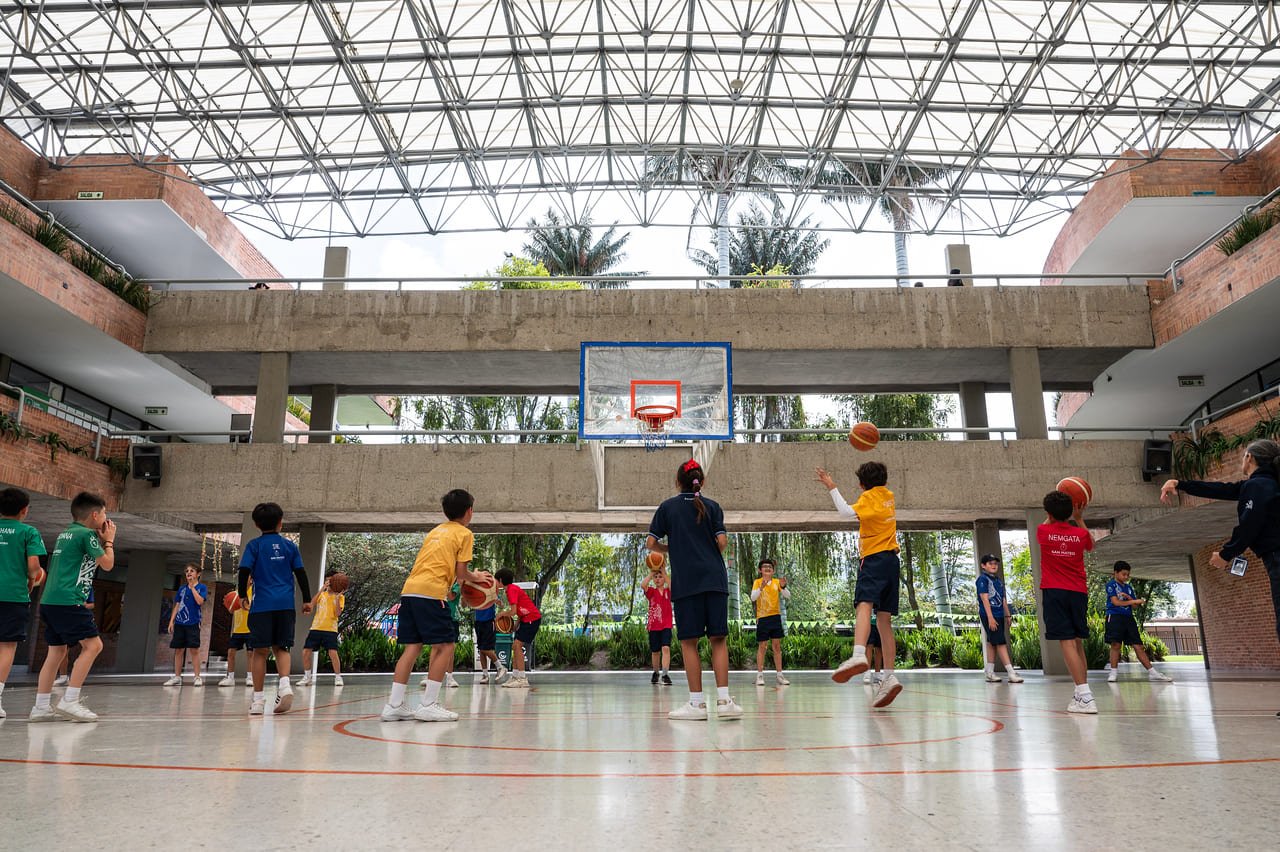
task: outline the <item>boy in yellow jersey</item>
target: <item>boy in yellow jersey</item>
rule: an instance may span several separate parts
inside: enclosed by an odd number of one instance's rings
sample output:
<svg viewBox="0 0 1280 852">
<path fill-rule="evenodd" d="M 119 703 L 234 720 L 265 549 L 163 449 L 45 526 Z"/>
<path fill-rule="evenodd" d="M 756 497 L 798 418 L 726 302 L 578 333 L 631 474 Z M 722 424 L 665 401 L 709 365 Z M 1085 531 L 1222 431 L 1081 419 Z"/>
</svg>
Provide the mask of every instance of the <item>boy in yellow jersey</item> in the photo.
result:
<svg viewBox="0 0 1280 852">
<path fill-rule="evenodd" d="M 780 611 L 780 598 L 791 598 L 786 579 L 775 577 L 776 565 L 772 559 L 761 559 L 758 566 L 761 576 L 754 581 L 750 596 L 756 608 L 757 668 L 756 686 L 764 686 L 763 671 L 766 649 L 771 642 L 776 675 L 776 681 L 779 686 L 790 685 L 783 673 L 782 663 L 781 640 L 785 634 Z"/>
<path fill-rule="evenodd" d="M 896 649 L 891 619 L 898 611 L 900 579 L 894 494 L 887 488 L 887 468 L 881 462 L 866 462 L 857 469 L 856 474 L 863 492 L 855 504 L 847 505 L 829 474 L 821 468 L 816 468 L 816 479 L 827 488 L 839 515 L 858 518 L 861 559 L 855 589 L 856 615 L 854 653 L 837 668 L 832 677 L 837 683 L 844 683 L 867 670 L 866 645 L 871 629 L 872 612 L 881 641 L 885 675 L 874 693 L 872 707 L 886 708 L 903 689 L 893 672 Z"/>
<path fill-rule="evenodd" d="M 345 595 L 332 592 L 330 588 L 330 582 L 327 577 L 314 601 L 314 615 L 312 625 L 304 641 L 303 660 L 303 676 L 297 685 L 308 686 L 316 682 L 319 677 L 313 679 L 311 674 L 313 650 L 327 650 L 334 675 L 334 684 L 337 688 L 343 685 L 338 649 L 337 621 L 345 606 Z"/>
<path fill-rule="evenodd" d="M 244 650 L 248 658 L 251 658 L 250 632 L 248 622 L 248 618 L 253 592 L 253 587 L 250 583 L 247 590 L 248 595 L 241 603 L 240 608 L 232 611 L 232 631 L 229 638 L 227 656 L 227 674 L 219 683 L 219 687 L 230 687 L 235 685 L 236 657 L 237 651 Z M 252 674 L 246 674 L 246 686 L 252 688 Z"/>
<path fill-rule="evenodd" d="M 458 634 L 457 624 L 451 616 L 448 601 L 453 582 L 492 582 L 492 576 L 486 572 L 473 573 L 467 568 L 473 557 L 473 535 L 469 528 L 473 514 L 473 497 L 463 489 L 453 489 L 442 497 L 442 508 L 447 521 L 434 528 L 425 538 L 402 590 L 398 619 L 398 640 L 405 648 L 396 665 L 390 697 L 381 714 L 382 721 L 388 722 L 415 719 L 426 722 L 457 721 L 457 714 L 447 710 L 438 701 L 441 687 L 453 657 Z M 407 685 L 423 645 L 430 645 L 428 680 L 422 704 L 414 711 L 404 703 Z"/>
</svg>

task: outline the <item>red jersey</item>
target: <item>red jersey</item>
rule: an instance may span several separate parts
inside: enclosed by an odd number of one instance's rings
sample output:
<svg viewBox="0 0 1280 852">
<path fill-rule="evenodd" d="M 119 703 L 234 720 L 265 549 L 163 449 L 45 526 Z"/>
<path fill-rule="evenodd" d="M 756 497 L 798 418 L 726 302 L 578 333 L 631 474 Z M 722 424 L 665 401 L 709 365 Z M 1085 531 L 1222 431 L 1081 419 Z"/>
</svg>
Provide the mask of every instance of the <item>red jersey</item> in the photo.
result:
<svg viewBox="0 0 1280 852">
<path fill-rule="evenodd" d="M 541 619 L 541 613 L 523 589 L 513 584 L 506 587 L 506 593 L 509 604 L 516 609 L 520 622 L 529 623 Z"/>
<path fill-rule="evenodd" d="M 1053 522 L 1039 525 L 1036 532 L 1041 554 L 1041 589 L 1062 589 L 1085 593 L 1087 589 L 1084 561 L 1084 552 L 1093 550 L 1093 540 L 1088 530 L 1065 522 Z"/>
<path fill-rule="evenodd" d="M 646 584 L 644 592 L 649 604 L 647 622 L 647 630 L 652 631 L 671 629 L 673 625 L 673 611 L 670 586 L 660 588 Z"/>
</svg>

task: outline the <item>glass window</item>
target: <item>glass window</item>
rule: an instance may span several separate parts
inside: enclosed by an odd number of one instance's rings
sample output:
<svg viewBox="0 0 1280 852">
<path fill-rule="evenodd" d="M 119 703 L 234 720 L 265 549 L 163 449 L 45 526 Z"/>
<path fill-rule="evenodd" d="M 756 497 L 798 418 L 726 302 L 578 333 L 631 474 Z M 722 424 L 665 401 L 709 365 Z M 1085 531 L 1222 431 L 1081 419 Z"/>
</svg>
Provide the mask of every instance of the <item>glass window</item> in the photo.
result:
<svg viewBox="0 0 1280 852">
<path fill-rule="evenodd" d="M 1269 389 L 1280 385 L 1280 360 L 1276 360 L 1260 370 L 1262 389 Z"/>
<path fill-rule="evenodd" d="M 105 420 L 110 413 L 110 406 L 92 397 L 70 388 L 65 388 L 63 394 L 63 402 L 67 405 Z"/>
<path fill-rule="evenodd" d="M 109 423 L 126 431 L 137 431 L 142 429 L 142 421 L 117 409 L 112 408 L 108 420 Z"/>
<path fill-rule="evenodd" d="M 46 399 L 52 396 L 52 389 L 55 384 L 51 379 L 43 374 L 19 364 L 16 362 L 12 362 L 7 383 L 43 395 Z"/>
<path fill-rule="evenodd" d="M 1209 400 L 1208 407 L 1211 413 L 1219 411 L 1234 404 L 1242 401 L 1260 392 L 1261 388 L 1258 373 L 1253 373 L 1232 385 Z"/>
</svg>

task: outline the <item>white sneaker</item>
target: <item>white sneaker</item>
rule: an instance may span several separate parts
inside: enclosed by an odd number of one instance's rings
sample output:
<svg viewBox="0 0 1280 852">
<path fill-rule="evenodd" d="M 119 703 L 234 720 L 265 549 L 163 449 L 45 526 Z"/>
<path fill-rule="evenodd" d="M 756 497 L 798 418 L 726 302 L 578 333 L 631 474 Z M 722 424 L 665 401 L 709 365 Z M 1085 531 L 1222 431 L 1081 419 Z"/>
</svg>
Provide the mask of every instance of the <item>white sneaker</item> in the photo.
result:
<svg viewBox="0 0 1280 852">
<path fill-rule="evenodd" d="M 888 674 L 878 686 L 872 704 L 873 708 L 884 708 L 891 704 L 902 690 L 902 686 L 894 674 Z"/>
<path fill-rule="evenodd" d="M 707 707 L 705 703 L 695 705 L 687 701 L 679 707 L 669 712 L 668 718 L 674 720 L 704 721 L 708 719 Z"/>
<path fill-rule="evenodd" d="M 530 686 L 527 678 L 512 675 L 506 682 L 501 684 L 501 688 L 529 689 Z"/>
<path fill-rule="evenodd" d="M 511 674 L 511 672 L 503 665 L 499 664 L 494 682 L 499 685 L 503 684 L 507 681 Z"/>
<path fill-rule="evenodd" d="M 310 686 L 313 682 L 309 673 L 304 675 L 301 679 L 297 681 L 294 685 L 301 687 L 305 687 Z"/>
<path fill-rule="evenodd" d="M 884 676 L 882 672 L 876 672 L 873 676 L 873 683 L 877 686 L 883 682 Z"/>
<path fill-rule="evenodd" d="M 58 675 L 55 679 L 53 683 L 55 687 L 68 685 L 69 681 L 69 675 Z"/>
<path fill-rule="evenodd" d="M 436 703 L 420 705 L 412 714 L 412 718 L 422 722 L 450 722 L 459 720 L 458 714 L 448 710 L 436 701 Z"/>
<path fill-rule="evenodd" d="M 1108 672 L 1112 670 L 1112 666 L 1109 662 L 1104 665 L 1104 669 L 1103 670 L 1104 672 Z"/>
<path fill-rule="evenodd" d="M 1098 712 L 1096 703 L 1091 695 L 1085 696 L 1081 696 L 1075 695 L 1067 708 L 1067 712 L 1079 714 L 1097 714 Z"/>
<path fill-rule="evenodd" d="M 3 709 L 2 705 L 0 705 L 0 719 L 8 718 L 6 713 Z"/>
<path fill-rule="evenodd" d="M 845 683 L 853 677 L 868 670 L 869 668 L 864 655 L 863 657 L 851 656 L 842 663 L 832 674 L 833 681 L 840 683 Z"/>
<path fill-rule="evenodd" d="M 776 676 L 776 680 L 777 684 L 781 686 L 785 686 L 790 685 L 790 681 L 780 672 Z"/>
<path fill-rule="evenodd" d="M 264 715 L 265 709 L 265 699 L 259 699 L 251 702 L 249 713 L 252 716 L 259 716 Z"/>
<path fill-rule="evenodd" d="M 1174 680 L 1171 677 L 1159 671 L 1152 667 L 1148 672 L 1149 680 L 1152 682 L 1171 682 Z"/>
<path fill-rule="evenodd" d="M 221 687 L 230 687 L 235 685 L 235 677 L 233 673 L 229 673 L 224 678 L 219 681 L 218 686 Z"/>
<path fill-rule="evenodd" d="M 864 673 L 862 681 L 864 685 L 872 684 L 872 674 L 869 670 L 868 672 Z"/>
<path fill-rule="evenodd" d="M 29 723 L 54 722 L 62 721 L 64 717 L 61 717 L 54 711 L 52 707 L 46 708 L 33 707 L 29 714 L 28 719 Z"/>
<path fill-rule="evenodd" d="M 203 682 L 202 678 L 197 676 L 193 680 L 193 687 L 203 687 Z"/>
<path fill-rule="evenodd" d="M 758 673 L 755 680 L 755 686 L 764 686 L 764 677 L 762 673 Z"/>
<path fill-rule="evenodd" d="M 345 684 L 341 675 L 335 675 L 334 680 L 334 687 L 341 687 Z"/>
<path fill-rule="evenodd" d="M 993 672 L 994 673 L 987 673 L 985 676 L 985 683 L 999 683 L 1003 682 L 1001 678 Z"/>
<path fill-rule="evenodd" d="M 459 684 L 454 677 L 453 673 L 451 672 L 446 674 L 444 685 L 447 688 L 459 688 Z"/>
<path fill-rule="evenodd" d="M 731 698 L 727 699 L 717 699 L 716 714 L 718 718 L 725 719 L 737 719 L 743 717 L 743 709 Z"/>
<path fill-rule="evenodd" d="M 275 704 L 273 710 L 273 715 L 286 713 L 291 709 L 293 701 L 293 694 L 291 686 L 290 687 L 278 688 Z"/>
<path fill-rule="evenodd" d="M 69 702 L 65 700 L 60 701 L 54 710 L 57 715 L 74 722 L 94 722 L 98 721 L 98 715 L 85 706 L 80 699 Z"/>
<path fill-rule="evenodd" d="M 383 709 L 380 716 L 381 721 L 386 722 L 406 721 L 414 718 L 414 712 L 403 702 L 397 705 L 386 704 Z"/>
<path fill-rule="evenodd" d="M 1008 681 L 1009 683 L 1014 684 L 1023 683 L 1024 679 L 1015 672 L 1011 671 L 1009 672 Z"/>
<path fill-rule="evenodd" d="M 1108 674 L 1107 679 L 1106 679 L 1108 683 L 1115 683 L 1118 678 L 1118 673 L 1114 668 Z"/>
<path fill-rule="evenodd" d="M 173 675 L 166 680 L 162 685 L 166 687 L 175 686 L 180 686 L 182 683 L 182 677 L 178 675 Z M 57 685 L 56 680 L 54 685 Z"/>
<path fill-rule="evenodd" d="M 476 674 L 475 680 L 476 685 L 487 685 L 489 682 L 489 677 L 487 672 L 481 672 Z"/>
</svg>

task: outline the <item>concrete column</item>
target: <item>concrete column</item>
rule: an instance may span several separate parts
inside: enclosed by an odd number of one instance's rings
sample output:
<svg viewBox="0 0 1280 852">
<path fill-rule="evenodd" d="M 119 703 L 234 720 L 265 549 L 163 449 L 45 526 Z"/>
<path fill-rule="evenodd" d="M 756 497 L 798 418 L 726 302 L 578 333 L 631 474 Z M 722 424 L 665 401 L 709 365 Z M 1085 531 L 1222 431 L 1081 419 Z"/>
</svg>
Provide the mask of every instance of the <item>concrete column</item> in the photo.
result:
<svg viewBox="0 0 1280 852">
<path fill-rule="evenodd" d="M 319 591 L 322 573 L 324 569 L 327 547 L 327 537 L 325 524 L 303 524 L 300 529 L 299 548 L 313 596 Z M 301 674 L 301 655 L 302 645 L 311 624 L 312 616 L 301 614 L 302 597 L 295 583 L 295 602 L 298 613 L 295 629 L 295 653 L 292 659 L 291 671 Z"/>
<path fill-rule="evenodd" d="M 1069 675 L 1062 652 L 1058 640 L 1045 640 L 1044 633 L 1043 600 L 1040 588 L 1041 578 L 1041 555 L 1035 531 L 1045 518 L 1043 509 L 1027 510 L 1026 516 L 1030 554 L 1036 603 L 1038 628 L 1042 655 L 1042 667 L 1045 675 Z"/>
<path fill-rule="evenodd" d="M 260 354 L 259 373 L 255 403 L 252 434 L 252 443 L 282 443 L 285 426 L 289 390 L 290 354 L 282 352 L 264 352 Z"/>
<path fill-rule="evenodd" d="M 1211 669 L 1210 658 L 1206 638 L 1206 633 L 1204 628 L 1205 614 L 1198 591 L 1197 568 L 1194 555 L 1188 554 L 1187 558 L 1190 577 L 1193 589 L 1193 598 L 1197 613 L 1197 623 L 1205 670 Z"/>
<path fill-rule="evenodd" d="M 979 561 L 984 554 L 992 553 L 1001 556 L 1001 547 L 999 522 L 995 520 L 976 520 L 973 526 L 973 532 L 975 571 L 980 570 Z M 1003 580 L 1004 567 L 1002 562 L 1000 575 Z"/>
<path fill-rule="evenodd" d="M 122 603 L 121 620 L 115 670 L 120 673 L 151 673 L 155 671 L 155 658 L 160 632 L 160 622 L 165 585 L 167 578 L 166 553 L 155 551 L 129 551 L 128 572 Z"/>
<path fill-rule="evenodd" d="M 964 286 L 972 286 L 973 282 L 971 277 L 972 271 L 972 264 L 969 244 L 950 244 L 945 247 L 945 263 L 948 274 L 953 274 L 961 278 Z"/>
<path fill-rule="evenodd" d="M 1043 386 L 1037 349 L 1033 347 L 1015 347 L 1009 349 L 1010 379 L 1012 402 L 1016 431 L 1019 439 L 1046 439 L 1048 435 L 1047 423 L 1044 409 Z"/>
<path fill-rule="evenodd" d="M 349 276 L 350 256 L 350 248 L 343 246 L 329 246 L 325 248 L 322 291 L 341 291 L 346 289 L 346 280 Z"/>
<path fill-rule="evenodd" d="M 310 428 L 314 430 L 333 430 L 336 424 L 337 385 L 313 385 L 311 389 L 311 403 Z M 333 439 L 327 436 L 323 437 L 316 436 L 308 438 L 308 443 L 332 443 Z"/>
<path fill-rule="evenodd" d="M 988 414 L 986 403 L 986 387 L 984 382 L 962 382 L 959 386 L 959 396 L 961 409 L 962 425 L 967 428 L 983 428 L 989 426 Z M 977 434 L 966 434 L 965 438 L 971 440 L 985 440 L 988 436 Z"/>
</svg>

